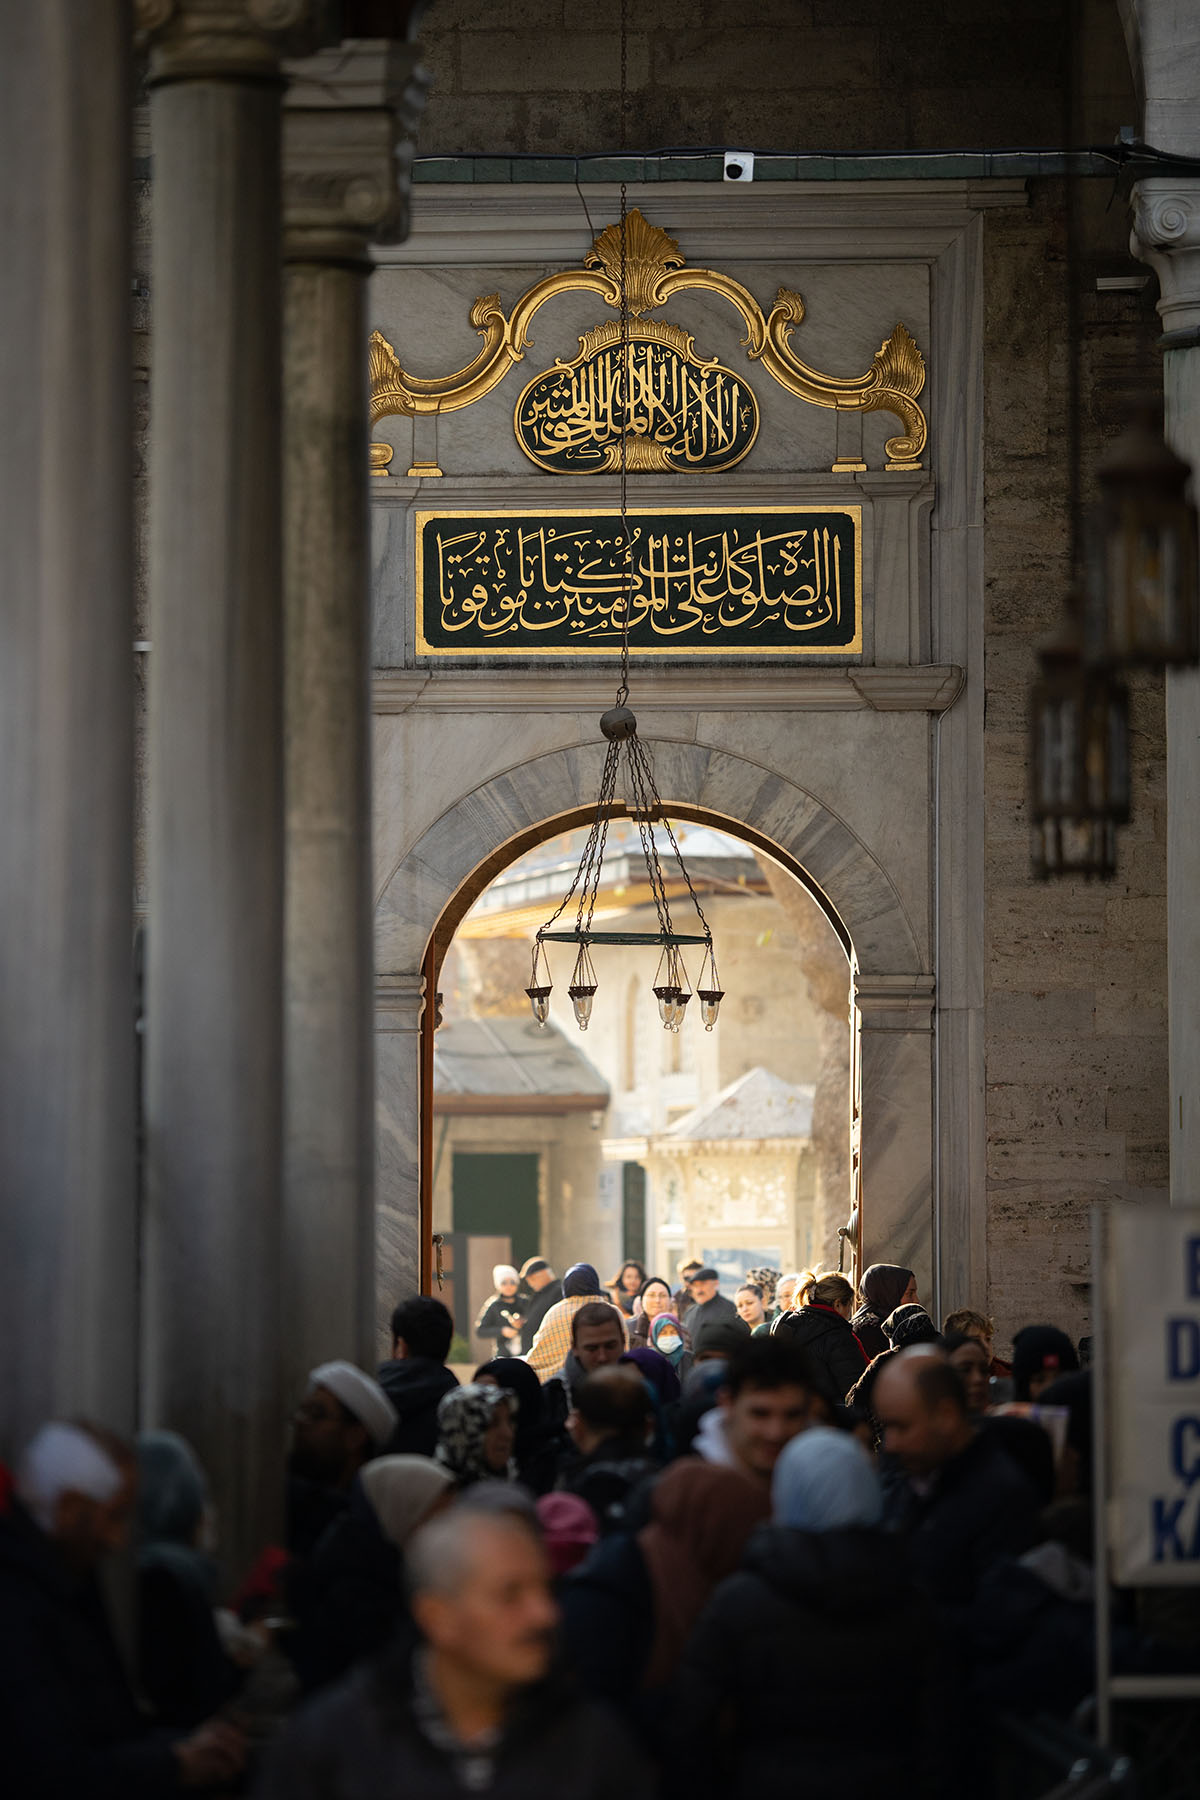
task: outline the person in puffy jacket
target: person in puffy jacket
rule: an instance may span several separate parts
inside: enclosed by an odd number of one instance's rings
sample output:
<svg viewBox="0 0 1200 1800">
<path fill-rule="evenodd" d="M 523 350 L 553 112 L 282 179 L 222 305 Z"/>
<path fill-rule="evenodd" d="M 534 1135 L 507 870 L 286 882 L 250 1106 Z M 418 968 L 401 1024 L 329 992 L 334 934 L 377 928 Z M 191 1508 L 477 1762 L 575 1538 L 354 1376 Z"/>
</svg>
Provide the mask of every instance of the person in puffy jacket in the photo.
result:
<svg viewBox="0 0 1200 1800">
<path fill-rule="evenodd" d="M 810 1384 L 829 1407 L 840 1406 L 865 1370 L 869 1359 L 850 1323 L 854 1300 L 853 1286 L 839 1273 L 807 1271 L 796 1294 L 798 1309 L 777 1318 L 771 1335 L 800 1352 Z"/>
<path fill-rule="evenodd" d="M 934 1695 L 935 1624 L 912 1576 L 903 1542 L 881 1530 L 882 1498 L 870 1458 L 850 1436 L 818 1425 L 792 1439 L 780 1455 L 772 1481 L 772 1520 L 751 1535 L 739 1570 L 715 1588 L 689 1640 L 675 1686 L 669 1734 L 672 1745 L 710 1743 L 714 1753 L 693 1761 L 695 1800 L 794 1790 L 801 1769 L 805 1793 L 928 1793 Z"/>
</svg>

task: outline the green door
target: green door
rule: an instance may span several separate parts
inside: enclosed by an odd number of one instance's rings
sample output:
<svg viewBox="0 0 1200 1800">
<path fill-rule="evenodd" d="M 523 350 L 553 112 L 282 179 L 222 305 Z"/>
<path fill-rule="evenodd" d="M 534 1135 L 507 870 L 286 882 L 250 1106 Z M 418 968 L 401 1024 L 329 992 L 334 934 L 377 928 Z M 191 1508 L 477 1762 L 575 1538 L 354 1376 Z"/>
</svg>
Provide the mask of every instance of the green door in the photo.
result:
<svg viewBox="0 0 1200 1800">
<path fill-rule="evenodd" d="M 514 1264 L 519 1268 L 526 1259 L 540 1253 L 539 1157 L 537 1153 L 478 1153 L 454 1151 L 452 1169 L 453 1231 L 476 1236 L 510 1236 Z"/>
<path fill-rule="evenodd" d="M 622 1164 L 622 1255 L 625 1260 L 636 1260 L 644 1264 L 646 1256 L 646 1172 L 642 1166 L 632 1161 Z"/>
</svg>

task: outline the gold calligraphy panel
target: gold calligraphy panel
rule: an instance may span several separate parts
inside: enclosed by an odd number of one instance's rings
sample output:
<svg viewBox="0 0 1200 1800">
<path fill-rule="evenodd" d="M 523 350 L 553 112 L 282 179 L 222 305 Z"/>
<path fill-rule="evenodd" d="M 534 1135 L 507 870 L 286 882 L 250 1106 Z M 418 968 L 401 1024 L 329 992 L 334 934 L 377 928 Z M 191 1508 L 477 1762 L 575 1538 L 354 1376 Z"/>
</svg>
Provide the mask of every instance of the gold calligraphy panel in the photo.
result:
<svg viewBox="0 0 1200 1800">
<path fill-rule="evenodd" d="M 885 442 L 886 470 L 919 469 L 927 440 L 927 424 L 918 400 L 925 383 L 925 362 L 905 324 L 898 322 L 862 374 L 841 377 L 814 369 L 796 354 L 790 340 L 805 318 L 805 303 L 797 292 L 780 287 L 768 314 L 743 284 L 717 270 L 688 268 L 675 240 L 633 208 L 626 217 L 624 240 L 620 225 L 609 224 L 597 237 L 581 268 L 556 272 L 537 281 L 506 314 L 496 293 L 477 298 L 470 310 L 470 322 L 483 341 L 480 350 L 466 366 L 443 376 L 419 377 L 404 368 L 394 347 L 376 330 L 369 336 L 371 429 L 386 415 L 444 414 L 472 405 L 493 390 L 532 347 L 531 326 L 543 304 L 566 293 L 587 292 L 620 313 L 623 287 L 636 338 L 666 342 L 663 331 L 686 337 L 680 328 L 644 316 L 666 307 L 675 295 L 695 289 L 713 292 L 729 303 L 745 324 L 745 354 L 789 393 L 810 404 L 850 412 L 889 411 L 902 428 Z M 661 445 L 652 432 L 630 436 L 630 469 L 672 468 L 686 465 L 661 459 Z M 385 476 L 394 449 L 378 441 L 370 447 L 373 473 Z"/>
<path fill-rule="evenodd" d="M 417 512 L 416 566 L 417 646 L 419 653 L 438 656 L 547 656 L 614 655 L 620 648 L 628 587 L 630 647 L 639 655 L 776 656 L 855 654 L 862 650 L 862 507 L 767 507 L 748 512 L 632 509 L 628 515 L 629 545 L 624 543 L 619 512 Z"/>
<path fill-rule="evenodd" d="M 625 363 L 629 387 L 627 466 L 634 471 L 726 470 L 743 459 L 754 442 L 759 426 L 758 404 L 748 383 L 716 361 L 697 358 L 691 334 L 664 321 L 631 321 L 627 350 L 619 323 L 609 322 L 580 336 L 580 356 L 568 364 L 560 361 L 528 383 L 517 401 L 513 424 L 520 447 L 533 462 L 555 474 L 614 471 L 620 467 L 622 430 L 625 423 Z"/>
</svg>

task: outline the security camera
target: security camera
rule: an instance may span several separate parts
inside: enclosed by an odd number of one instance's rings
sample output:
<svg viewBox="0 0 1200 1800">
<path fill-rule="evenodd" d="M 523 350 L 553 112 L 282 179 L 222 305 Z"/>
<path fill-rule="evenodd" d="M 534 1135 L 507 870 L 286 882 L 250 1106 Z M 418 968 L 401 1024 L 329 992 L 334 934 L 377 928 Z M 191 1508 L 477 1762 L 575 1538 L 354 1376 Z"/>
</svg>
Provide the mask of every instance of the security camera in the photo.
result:
<svg viewBox="0 0 1200 1800">
<path fill-rule="evenodd" d="M 754 152 L 725 151 L 724 156 L 724 181 L 752 182 L 754 173 Z"/>
</svg>

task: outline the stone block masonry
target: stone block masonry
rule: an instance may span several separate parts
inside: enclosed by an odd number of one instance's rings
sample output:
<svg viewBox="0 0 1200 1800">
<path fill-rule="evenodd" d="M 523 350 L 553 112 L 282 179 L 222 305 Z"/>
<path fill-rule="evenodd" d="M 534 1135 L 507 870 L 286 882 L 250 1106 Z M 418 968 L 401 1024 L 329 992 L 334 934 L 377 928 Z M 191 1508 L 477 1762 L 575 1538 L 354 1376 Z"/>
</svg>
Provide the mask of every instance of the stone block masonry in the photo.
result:
<svg viewBox="0 0 1200 1800">
<path fill-rule="evenodd" d="M 1036 182 L 1028 212 L 990 214 L 985 227 L 986 511 L 987 1076 L 989 1304 L 1005 1344 L 1022 1324 L 1053 1319 L 1076 1336 L 1090 1329 L 1088 1214 L 1093 1200 L 1165 1198 L 1167 1183 L 1165 724 L 1161 679 L 1138 677 L 1131 693 L 1134 824 L 1121 834 L 1119 878 L 1111 884 L 1035 884 L 1029 879 L 1027 705 L 1038 645 L 1053 635 L 1067 575 L 1066 506 L 1067 355 L 1062 189 L 1056 182 Z M 1091 267 L 1124 268 L 1124 215 L 1116 208 L 1111 219 L 1089 217 L 1082 357 L 1084 483 L 1118 420 L 1123 398 L 1105 372 L 1120 365 L 1128 388 L 1155 391 L 1153 300 L 1095 296 Z"/>
</svg>

